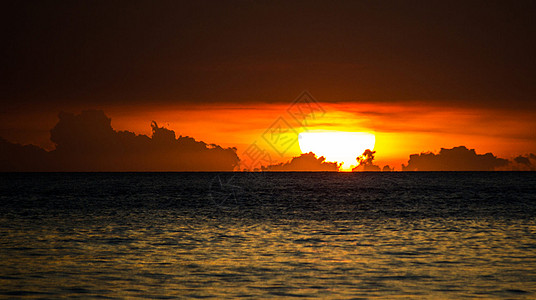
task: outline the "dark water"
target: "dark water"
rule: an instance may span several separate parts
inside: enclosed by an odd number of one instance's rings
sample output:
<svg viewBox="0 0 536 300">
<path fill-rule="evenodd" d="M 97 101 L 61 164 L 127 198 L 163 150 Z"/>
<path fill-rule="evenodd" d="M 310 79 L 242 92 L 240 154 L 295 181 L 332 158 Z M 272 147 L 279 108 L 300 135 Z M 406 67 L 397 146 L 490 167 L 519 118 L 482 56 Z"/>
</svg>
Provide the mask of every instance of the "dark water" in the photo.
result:
<svg viewBox="0 0 536 300">
<path fill-rule="evenodd" d="M 102 298 L 144 297 L 149 298 L 268 298 L 272 297 L 341 298 L 502 298 L 536 298 L 536 173 L 453 172 L 449 173 L 285 173 L 260 174 L 174 173 L 100 173 L 0 174 L 0 297 L 57 298 L 61 297 Z"/>
</svg>

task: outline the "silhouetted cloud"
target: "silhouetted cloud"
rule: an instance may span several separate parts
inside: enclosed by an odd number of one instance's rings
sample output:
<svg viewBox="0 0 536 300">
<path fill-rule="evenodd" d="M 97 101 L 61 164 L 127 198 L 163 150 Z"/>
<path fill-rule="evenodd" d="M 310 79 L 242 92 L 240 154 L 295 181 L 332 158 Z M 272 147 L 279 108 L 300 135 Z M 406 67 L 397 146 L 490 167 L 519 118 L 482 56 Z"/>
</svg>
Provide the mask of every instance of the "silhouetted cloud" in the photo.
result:
<svg viewBox="0 0 536 300">
<path fill-rule="evenodd" d="M 373 163 L 375 156 L 376 151 L 371 151 L 370 149 L 366 149 L 363 153 L 363 154 L 357 157 L 356 160 L 358 164 L 357 166 L 352 169 L 353 172 L 360 171 L 381 171 L 381 168 Z"/>
<path fill-rule="evenodd" d="M 0 137 L 0 171 L 44 171 L 49 170 L 50 164 L 48 152 L 39 147 L 32 145 L 23 145 L 11 143 Z"/>
<path fill-rule="evenodd" d="M 0 170 L 5 171 L 221 171 L 231 171 L 238 165 L 239 159 L 236 153 L 236 148 L 223 148 L 214 144 L 207 144 L 187 136 L 180 136 L 176 139 L 174 131 L 158 126 L 156 122 L 152 122 L 152 137 L 140 135 L 127 131 L 115 131 L 111 126 L 111 119 L 106 116 L 103 111 L 89 110 L 77 115 L 63 112 L 59 114 L 59 121 L 51 131 L 51 141 L 57 145 L 55 150 L 47 152 L 40 148 L 32 145 L 23 146 L 0 139 Z"/>
<path fill-rule="evenodd" d="M 508 166 L 509 162 L 507 159 L 498 158 L 491 153 L 481 154 L 476 154 L 475 149 L 469 149 L 464 146 L 460 146 L 449 149 L 442 148 L 438 154 L 431 153 L 411 154 L 407 165 L 402 165 L 403 171 L 491 171 Z"/>
<path fill-rule="evenodd" d="M 527 157 L 519 156 L 514 159 L 514 162 L 521 164 L 527 165 L 527 166 L 531 165 L 530 159 Z"/>
<path fill-rule="evenodd" d="M 516 171 L 536 171 L 536 156 L 532 153 L 529 154 L 524 156 L 521 155 L 515 158 L 505 167 L 500 169 L 501 170 Z"/>
<path fill-rule="evenodd" d="M 394 171 L 394 168 L 392 168 L 388 165 L 385 165 L 382 169 L 383 172 L 389 172 Z"/>
<path fill-rule="evenodd" d="M 293 158 L 287 163 L 282 163 L 274 165 L 270 165 L 261 169 L 264 171 L 339 171 L 340 165 L 335 162 L 325 162 L 325 157 L 321 157 L 317 158 L 313 152 L 309 152 Z"/>
</svg>

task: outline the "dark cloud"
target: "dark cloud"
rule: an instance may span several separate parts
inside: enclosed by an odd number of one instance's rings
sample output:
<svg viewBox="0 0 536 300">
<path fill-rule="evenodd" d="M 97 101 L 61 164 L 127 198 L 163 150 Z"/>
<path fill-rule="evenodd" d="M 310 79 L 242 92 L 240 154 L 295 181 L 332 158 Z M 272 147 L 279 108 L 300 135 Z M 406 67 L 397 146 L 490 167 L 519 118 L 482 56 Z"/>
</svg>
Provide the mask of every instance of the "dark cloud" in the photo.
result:
<svg viewBox="0 0 536 300">
<path fill-rule="evenodd" d="M 44 150 L 43 149 L 33 145 L 23 145 L 11 143 L 0 137 L 0 171 L 43 171 L 50 170 L 51 165 L 50 164 L 49 153 Z"/>
<path fill-rule="evenodd" d="M 394 168 L 392 168 L 388 165 L 385 165 L 382 169 L 383 172 L 389 172 L 394 171 Z"/>
<path fill-rule="evenodd" d="M 58 123 L 51 131 L 51 141 L 56 144 L 56 150 L 47 152 L 38 147 L 29 145 L 25 146 L 10 143 L 4 140 L 0 140 L 0 170 L 5 171 L 231 171 L 238 165 L 239 159 L 234 148 L 223 148 L 214 144 L 207 144 L 190 137 L 184 136 L 175 137 L 175 132 L 159 126 L 153 121 L 152 125 L 152 137 L 140 135 L 127 131 L 115 131 L 111 125 L 111 120 L 101 111 L 84 111 L 80 114 L 60 113 Z"/>
<path fill-rule="evenodd" d="M 359 156 L 356 158 L 357 162 L 358 165 L 354 168 L 353 167 L 352 171 L 381 171 L 381 168 L 373 163 L 375 156 L 376 151 L 371 151 L 370 149 L 366 149 L 363 154 Z"/>
<path fill-rule="evenodd" d="M 340 167 L 336 162 L 326 162 L 323 156 L 318 158 L 313 152 L 309 152 L 293 158 L 287 163 L 282 163 L 274 165 L 270 165 L 266 167 L 262 167 L 263 171 L 338 171 Z"/>
<path fill-rule="evenodd" d="M 508 166 L 502 169 L 503 170 L 520 171 L 536 171 L 536 155 L 532 153 L 523 156 L 521 155 L 513 159 Z"/>
<path fill-rule="evenodd" d="M 530 166 L 531 164 L 529 157 L 517 156 L 519 157 L 514 158 L 514 162 L 525 165 Z"/>
<path fill-rule="evenodd" d="M 382 168 L 380 168 L 380 166 L 374 164 L 375 155 L 376 151 L 371 151 L 370 149 L 366 149 L 363 154 L 356 158 L 356 160 L 358 165 L 354 168 L 352 170 L 353 172 L 362 171 L 368 171 L 377 172 L 382 171 L 387 172 L 395 170 L 389 167 L 391 166 L 387 165 L 386 165 Z"/>
<path fill-rule="evenodd" d="M 506 159 L 498 158 L 491 153 L 481 154 L 476 154 L 475 149 L 469 149 L 464 146 L 460 146 L 449 149 L 442 148 L 438 154 L 431 153 L 411 154 L 407 166 L 402 164 L 402 170 L 405 171 L 491 171 L 507 167 L 510 162 Z"/>
</svg>

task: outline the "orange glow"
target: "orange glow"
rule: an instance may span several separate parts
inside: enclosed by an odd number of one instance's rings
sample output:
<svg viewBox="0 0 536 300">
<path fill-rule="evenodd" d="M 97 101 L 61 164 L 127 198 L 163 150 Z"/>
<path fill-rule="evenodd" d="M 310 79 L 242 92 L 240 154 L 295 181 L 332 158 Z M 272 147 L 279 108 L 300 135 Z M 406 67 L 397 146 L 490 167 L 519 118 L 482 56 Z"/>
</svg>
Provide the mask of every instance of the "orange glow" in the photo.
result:
<svg viewBox="0 0 536 300">
<path fill-rule="evenodd" d="M 303 153 L 313 152 L 319 156 L 324 156 L 327 161 L 342 163 L 341 171 L 349 171 L 357 165 L 356 157 L 362 154 L 367 149 L 374 150 L 375 137 L 372 133 L 359 132 L 325 131 L 308 131 L 299 134 L 299 144 L 300 148 Z"/>
<path fill-rule="evenodd" d="M 176 131 L 176 135 L 190 136 L 207 143 L 213 143 L 226 147 L 237 147 L 237 153 L 243 162 L 247 162 L 248 158 L 242 153 L 254 142 L 269 153 L 274 163 L 285 162 L 303 152 L 298 142 L 292 144 L 283 154 L 278 153 L 262 136 L 279 117 L 284 118 L 297 134 L 308 131 L 374 132 L 375 138 L 376 164 L 382 167 L 387 164 L 399 171 L 402 163 L 407 163 L 410 154 L 431 151 L 438 152 L 442 147 L 447 148 L 464 145 L 481 153 L 491 152 L 497 156 L 510 159 L 518 155 L 533 152 L 536 147 L 536 139 L 534 133 L 536 122 L 531 112 L 486 109 L 476 108 L 436 107 L 417 102 L 400 104 L 386 103 L 319 103 L 326 112 L 322 117 L 308 119 L 304 125 L 291 118 L 287 111 L 290 103 L 263 104 L 231 104 L 174 106 L 170 105 L 149 107 L 144 106 L 70 107 L 62 108 L 66 111 L 79 112 L 84 109 L 103 109 L 112 120 L 112 127 L 117 130 L 126 130 L 151 136 L 150 124 L 153 119 L 160 125 Z M 54 145 L 44 143 L 50 138 L 49 131 L 57 121 L 57 110 L 45 114 L 38 112 L 39 118 L 29 113 L 6 115 L 3 121 L 6 128 L 25 128 L 26 135 L 13 131 L 7 130 L 1 133 L 6 139 L 21 143 L 32 143 L 52 149 Z M 329 154 L 316 153 L 326 157 L 330 162 Z M 348 167 L 348 161 L 344 160 L 344 168 Z"/>
<path fill-rule="evenodd" d="M 375 138 L 376 164 L 383 166 L 387 164 L 399 171 L 402 163 L 407 163 L 410 154 L 428 151 L 439 151 L 442 146 L 446 148 L 465 145 L 482 153 L 491 152 L 501 157 L 508 158 L 525 153 L 533 152 L 536 147 L 536 139 L 532 138 L 536 122 L 530 112 L 525 113 L 518 111 L 509 115 L 507 111 L 466 108 L 439 108 L 419 103 L 391 104 L 363 103 L 319 103 L 326 112 L 321 118 L 309 118 L 304 127 L 291 118 L 286 111 L 290 104 L 279 104 L 219 105 L 215 106 L 199 105 L 186 108 L 180 107 L 159 108 L 152 111 L 133 108 L 129 113 L 112 109 L 110 114 L 114 128 L 134 131 L 138 133 L 150 134 L 149 121 L 154 120 L 160 124 L 174 130 L 179 134 L 192 136 L 199 140 L 228 147 L 238 147 L 238 153 L 242 160 L 248 160 L 241 154 L 253 141 L 270 153 L 274 162 L 285 162 L 301 153 L 300 145 L 296 143 L 280 156 L 261 136 L 273 123 L 279 117 L 284 118 L 298 133 L 308 131 L 374 132 Z"/>
</svg>

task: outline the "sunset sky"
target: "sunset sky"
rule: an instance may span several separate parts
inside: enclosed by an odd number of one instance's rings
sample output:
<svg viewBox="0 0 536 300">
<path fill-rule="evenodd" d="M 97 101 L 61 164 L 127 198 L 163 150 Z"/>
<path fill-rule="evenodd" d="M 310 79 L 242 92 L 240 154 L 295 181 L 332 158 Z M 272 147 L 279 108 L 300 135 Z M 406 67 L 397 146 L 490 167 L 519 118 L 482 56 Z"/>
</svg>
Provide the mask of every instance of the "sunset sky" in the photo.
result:
<svg viewBox="0 0 536 300">
<path fill-rule="evenodd" d="M 36 145 L 49 150 L 55 149 L 48 132 L 57 124 L 59 111 L 77 113 L 89 109 L 104 110 L 113 128 L 151 136 L 151 121 L 186 136 L 225 147 L 236 147 L 239 158 L 254 141 L 277 162 L 284 162 L 302 153 L 297 142 L 281 155 L 262 136 L 281 117 L 298 132 L 318 130 L 373 133 L 375 138 L 376 163 L 401 169 L 411 154 L 462 146 L 507 159 L 536 152 L 536 1 L 327 1 L 94 1 L 9 1 L 2 9 L 2 51 L 0 136 L 11 142 Z M 293 120 L 287 109 L 307 90 L 324 113 L 308 120 L 306 128 Z"/>
</svg>

